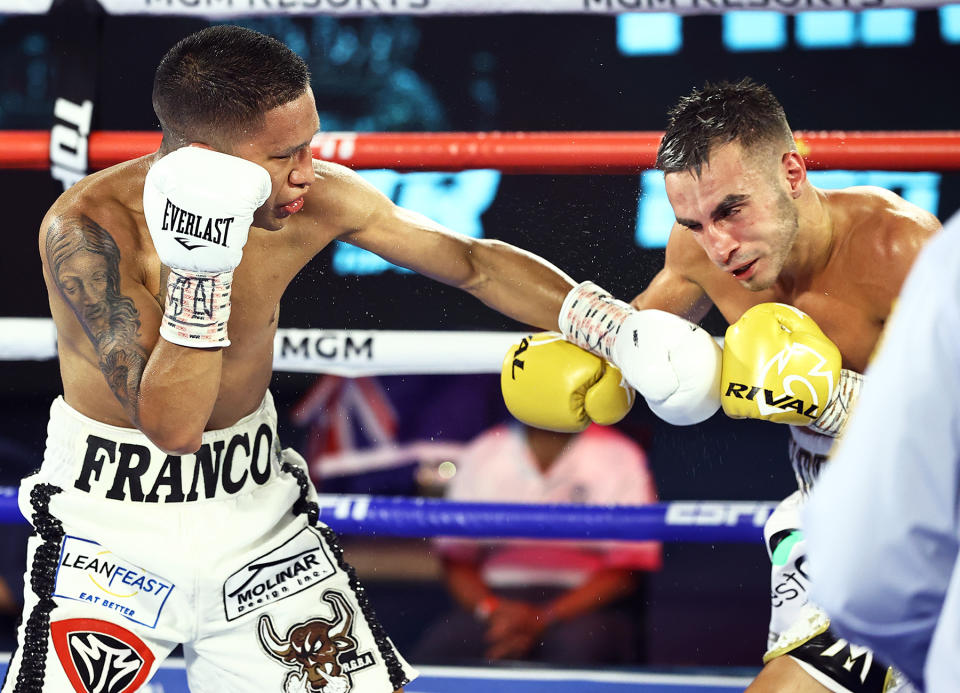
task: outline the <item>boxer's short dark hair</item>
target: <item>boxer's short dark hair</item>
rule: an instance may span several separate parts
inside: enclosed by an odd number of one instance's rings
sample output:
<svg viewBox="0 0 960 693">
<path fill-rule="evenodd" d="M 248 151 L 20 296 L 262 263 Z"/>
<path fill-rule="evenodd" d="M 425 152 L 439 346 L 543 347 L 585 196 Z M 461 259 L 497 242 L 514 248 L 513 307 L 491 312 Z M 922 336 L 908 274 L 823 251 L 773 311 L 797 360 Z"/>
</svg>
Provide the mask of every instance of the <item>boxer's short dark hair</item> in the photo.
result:
<svg viewBox="0 0 960 693">
<path fill-rule="evenodd" d="M 746 78 L 736 83 L 724 82 L 713 84 L 708 83 L 684 97 L 668 113 L 668 125 L 658 148 L 656 166 L 665 173 L 693 170 L 700 176 L 702 167 L 708 160 L 712 148 L 734 141 L 738 142 L 748 151 L 763 145 L 784 145 L 790 150 L 795 148 L 792 132 L 781 104 L 767 87 Z"/>
<path fill-rule="evenodd" d="M 164 132 L 164 139 L 178 140 L 183 144 L 208 138 L 229 139 L 231 134 L 262 127 L 265 112 L 299 98 L 309 86 L 310 74 L 306 63 L 283 43 L 269 36 L 238 26 L 221 25 L 206 28 L 181 40 L 166 53 L 156 71 L 153 88 L 153 106 Z"/>
</svg>

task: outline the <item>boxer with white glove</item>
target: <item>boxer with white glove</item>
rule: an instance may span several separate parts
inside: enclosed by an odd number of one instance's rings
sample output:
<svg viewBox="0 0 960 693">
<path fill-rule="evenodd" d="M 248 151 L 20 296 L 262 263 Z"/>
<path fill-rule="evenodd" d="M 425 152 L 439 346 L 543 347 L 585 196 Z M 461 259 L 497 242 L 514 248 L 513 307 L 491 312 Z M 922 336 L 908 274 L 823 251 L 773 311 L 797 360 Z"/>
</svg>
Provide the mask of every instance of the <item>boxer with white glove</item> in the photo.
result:
<svg viewBox="0 0 960 693">
<path fill-rule="evenodd" d="M 658 310 L 637 310 L 617 299 L 592 282 L 583 282 L 569 292 L 562 305 L 559 318 L 560 329 L 567 340 L 610 361 L 621 370 L 628 383 L 644 397 L 653 412 L 670 424 L 687 425 L 701 422 L 713 415 L 720 408 L 721 349 L 705 330 L 681 317 Z"/>
<path fill-rule="evenodd" d="M 504 360 L 501 375 L 501 386 L 504 400 L 513 417 L 538 428 L 563 432 L 580 432 L 593 422 L 603 425 L 611 425 L 621 420 L 630 411 L 635 399 L 635 392 L 625 381 L 619 369 L 599 357 L 572 344 L 555 332 L 543 332 L 526 337 L 509 349 Z"/>
<path fill-rule="evenodd" d="M 272 187 L 270 176 L 264 168 L 247 160 L 204 148 L 191 146 L 178 149 L 166 155 L 153 164 L 146 177 L 143 196 L 144 212 L 149 231 L 160 260 L 171 269 L 167 283 L 165 310 L 159 334 L 169 342 L 189 347 L 212 348 L 228 346 L 227 325 L 230 313 L 230 295 L 233 271 L 240 262 L 254 214 L 269 197 Z"/>
<path fill-rule="evenodd" d="M 751 418 L 811 427 L 814 431 L 832 436 L 840 436 L 860 389 L 863 377 L 858 373 L 841 368 L 842 358 L 838 348 L 809 316 L 795 307 L 779 303 L 763 303 L 749 309 L 726 331 L 723 358 L 721 398 L 724 413 L 733 418 Z"/>
</svg>

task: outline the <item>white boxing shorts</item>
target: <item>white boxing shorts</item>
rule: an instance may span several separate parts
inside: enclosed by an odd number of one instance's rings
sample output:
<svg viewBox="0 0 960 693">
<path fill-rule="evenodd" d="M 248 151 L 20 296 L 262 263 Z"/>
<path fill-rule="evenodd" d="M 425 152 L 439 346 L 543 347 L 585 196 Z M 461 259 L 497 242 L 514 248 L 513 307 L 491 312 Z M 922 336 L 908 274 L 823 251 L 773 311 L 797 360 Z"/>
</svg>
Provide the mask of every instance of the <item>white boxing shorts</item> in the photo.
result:
<svg viewBox="0 0 960 693">
<path fill-rule="evenodd" d="M 229 428 L 204 433 L 202 446 L 194 455 L 165 455 L 137 430 L 106 425 L 81 415 L 59 398 L 52 404 L 45 455 L 40 470 L 20 484 L 19 506 L 36 530 L 29 542 L 23 619 L 2 692 L 10 693 L 130 693 L 141 687 L 176 646 L 182 643 L 191 693 L 392 693 L 416 676 L 379 625 L 352 568 L 345 562 L 332 530 L 317 522 L 316 497 L 302 457 L 280 447 L 272 398 L 268 392 L 259 409 Z"/>
<path fill-rule="evenodd" d="M 791 427 L 790 455 L 800 488 L 779 504 L 764 525 L 764 537 L 771 563 L 771 614 L 765 662 L 782 655 L 789 656 L 810 675 L 829 690 L 838 693 L 915 693 L 914 689 L 901 674 L 875 658 L 871 651 L 836 636 L 829 630 L 829 619 L 821 609 L 808 600 L 810 581 L 807 568 L 806 544 L 800 521 L 806 494 L 814 483 L 833 443 L 833 439 L 798 427 Z"/>
</svg>

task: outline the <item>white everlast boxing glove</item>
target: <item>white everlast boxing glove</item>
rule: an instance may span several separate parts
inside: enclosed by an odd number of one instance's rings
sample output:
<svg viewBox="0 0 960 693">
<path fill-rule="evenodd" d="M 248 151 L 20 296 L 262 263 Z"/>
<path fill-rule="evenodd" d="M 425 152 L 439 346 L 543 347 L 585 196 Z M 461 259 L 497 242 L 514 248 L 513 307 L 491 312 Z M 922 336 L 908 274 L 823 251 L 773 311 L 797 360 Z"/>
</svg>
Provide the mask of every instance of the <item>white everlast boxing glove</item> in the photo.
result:
<svg viewBox="0 0 960 693">
<path fill-rule="evenodd" d="M 161 262 L 171 268 L 167 283 L 165 310 L 159 334 L 168 341 L 185 346 L 207 348 L 224 347 L 230 344 L 227 334 L 233 270 L 240 262 L 255 211 L 269 198 L 272 186 L 269 174 L 263 167 L 241 158 L 198 147 L 184 147 L 164 156 L 151 167 L 145 179 L 143 199 L 146 222 Z"/>
<path fill-rule="evenodd" d="M 720 408 L 720 387 L 722 367 L 722 352 L 719 346 L 705 330 L 683 318 L 660 310 L 637 310 L 617 299 L 592 282 L 583 282 L 569 292 L 562 306 L 559 319 L 560 329 L 567 340 L 610 361 L 620 369 L 629 384 L 641 394 L 656 415 L 671 424 L 686 425 L 698 423 L 712 416 Z"/>
</svg>

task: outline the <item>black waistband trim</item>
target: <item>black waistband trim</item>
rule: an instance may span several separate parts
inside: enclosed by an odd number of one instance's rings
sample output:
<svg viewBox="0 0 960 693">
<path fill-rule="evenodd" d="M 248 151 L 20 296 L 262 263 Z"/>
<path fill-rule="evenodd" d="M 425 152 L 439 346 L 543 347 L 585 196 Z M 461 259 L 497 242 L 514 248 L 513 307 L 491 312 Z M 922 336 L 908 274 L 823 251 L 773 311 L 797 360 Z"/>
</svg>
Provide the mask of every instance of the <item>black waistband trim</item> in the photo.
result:
<svg viewBox="0 0 960 693">
<path fill-rule="evenodd" d="M 49 512 L 49 504 L 52 496 L 63 491 L 58 487 L 48 484 L 39 484 L 31 490 L 30 499 L 33 510 L 32 523 L 43 542 L 36 548 L 30 571 L 30 585 L 38 600 L 28 617 L 21 646 L 23 653 L 13 693 L 35 693 L 43 689 L 50 629 L 50 615 L 56 604 L 52 597 L 55 585 L 57 563 L 64 534 L 62 523 Z"/>
<path fill-rule="evenodd" d="M 345 560 L 335 532 L 324 524 L 316 528 L 321 532 L 339 567 L 348 577 L 348 583 L 356 598 L 357 602 L 372 633 L 379 652 L 386 666 L 391 685 L 397 690 L 410 683 L 397 657 L 396 652 L 367 597 L 365 589 L 358 579 L 354 568 Z M 303 469 L 290 463 L 284 463 L 282 467 L 283 471 L 291 474 L 295 477 L 300 488 L 300 496 L 294 505 L 293 512 L 297 514 L 306 514 L 311 525 L 316 527 L 319 511 L 316 503 L 309 501 L 309 481 Z"/>
</svg>

